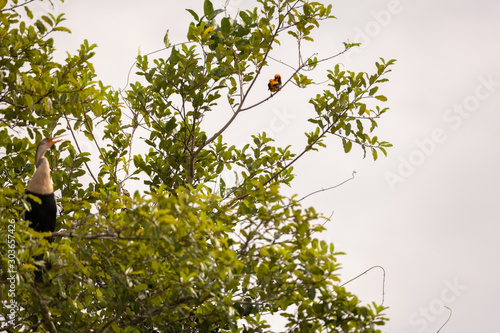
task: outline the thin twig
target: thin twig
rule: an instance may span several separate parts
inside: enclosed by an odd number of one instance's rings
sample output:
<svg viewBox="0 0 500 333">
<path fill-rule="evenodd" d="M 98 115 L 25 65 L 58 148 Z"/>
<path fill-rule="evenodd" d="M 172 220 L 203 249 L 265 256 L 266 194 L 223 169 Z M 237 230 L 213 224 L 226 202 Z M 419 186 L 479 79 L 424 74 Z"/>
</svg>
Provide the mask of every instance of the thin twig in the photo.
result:
<svg viewBox="0 0 500 333">
<path fill-rule="evenodd" d="M 341 285 L 340 286 L 340 287 L 344 286 L 349 283 L 357 279 L 371 270 L 375 268 L 379 268 L 382 269 L 383 273 L 383 277 L 382 294 L 382 300 L 381 305 L 385 304 L 384 303 L 385 293 L 385 274 L 386 276 L 385 269 L 381 266 L 377 265 L 368 269 L 362 273 L 351 279 Z"/>
<path fill-rule="evenodd" d="M 94 133 L 87 116 L 85 112 L 84 111 L 83 115 L 85 123 L 86 124 L 89 131 L 90 136 L 91 135 L 94 142 L 100 153 L 103 163 L 110 169 L 108 170 L 112 170 L 108 163 L 107 158 L 104 154 L 94 134 Z M 109 172 L 111 176 L 115 182 L 115 184 L 120 185 L 120 183 L 116 177 L 116 167 L 113 174 L 113 172 Z"/>
<path fill-rule="evenodd" d="M 250 106 L 243 108 L 242 107 L 239 111 L 243 112 L 244 111 L 255 108 L 257 106 L 263 103 L 269 99 L 273 97 L 285 88 L 285 87 L 293 78 L 293 77 L 305 67 L 305 64 L 301 65 L 303 66 L 299 66 L 289 78 L 289 79 L 285 81 L 279 91 L 264 99 Z M 308 58 L 307 61 L 318 54 L 315 53 Z"/>
<path fill-rule="evenodd" d="M 13 11 L 18 8 L 21 7 L 25 6 L 30 3 L 36 0 L 30 0 L 25 2 L 24 3 L 13 6 L 9 8 L 7 8 L 0 10 L 0 13 L 6 11 L 11 11 L 11 10 Z"/>
<path fill-rule="evenodd" d="M 445 323 L 440 327 L 436 333 L 439 333 L 441 330 L 448 322 L 451 319 L 452 313 L 451 307 L 450 309 L 448 306 L 443 306 L 446 308 L 450 311 L 449 316 Z"/>
<path fill-rule="evenodd" d="M 194 43 L 194 41 L 188 41 L 186 42 L 182 42 L 171 45 L 167 47 L 163 47 L 163 48 L 145 54 L 145 56 L 149 56 L 156 53 L 163 51 L 169 48 L 172 48 L 176 46 L 190 43 Z M 136 60 L 131 66 L 128 72 L 127 76 L 127 80 L 125 85 L 123 89 L 120 90 L 125 90 L 125 89 L 128 85 L 130 81 L 130 76 L 133 69 L 135 65 L 138 61 Z"/>
<path fill-rule="evenodd" d="M 308 194 L 302 198 L 297 201 L 299 202 L 307 198 L 308 197 L 320 192 L 327 191 L 338 187 L 355 178 L 355 175 L 356 171 L 353 171 L 352 173 L 352 177 L 338 184 L 327 188 L 323 188 L 321 189 Z"/>
<path fill-rule="evenodd" d="M 82 151 L 79 145 L 74 132 L 72 128 L 65 112 L 63 112 L 63 114 L 67 122 L 69 130 L 70 130 L 72 136 L 79 153 L 82 154 Z M 87 162 L 85 161 L 84 163 L 90 175 L 94 181 L 95 184 L 99 183 L 93 174 Z"/>
</svg>

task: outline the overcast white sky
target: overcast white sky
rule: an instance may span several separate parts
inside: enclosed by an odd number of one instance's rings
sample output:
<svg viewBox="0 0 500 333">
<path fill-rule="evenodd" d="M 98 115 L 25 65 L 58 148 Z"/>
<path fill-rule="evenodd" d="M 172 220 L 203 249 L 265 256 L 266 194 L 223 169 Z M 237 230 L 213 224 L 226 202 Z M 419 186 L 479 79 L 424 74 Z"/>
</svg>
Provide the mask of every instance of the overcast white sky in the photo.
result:
<svg viewBox="0 0 500 333">
<path fill-rule="evenodd" d="M 445 305 L 453 310 L 453 317 L 441 332 L 498 332 L 500 253 L 499 187 L 500 151 L 497 147 L 500 93 L 500 2 L 485 0 L 428 1 L 383 0 L 331 1 L 338 19 L 329 23 L 315 36 L 318 43 L 308 50 L 326 56 L 340 51 L 340 43 L 347 40 L 365 42 L 363 47 L 337 59 L 348 69 L 369 71 L 378 57 L 399 60 L 382 91 L 389 99 L 390 110 L 379 123 L 378 136 L 394 144 L 387 157 L 374 162 L 364 158 L 357 148 L 345 156 L 338 141 L 331 139 L 328 149 L 309 155 L 294 168 L 298 175 L 292 190 L 301 195 L 342 182 L 357 170 L 355 179 L 336 189 L 309 197 L 303 204 L 313 206 L 328 216 L 334 210 L 333 220 L 323 237 L 335 243 L 338 250 L 348 253 L 339 259 L 343 264 L 342 276 L 345 281 L 375 265 L 382 265 L 386 270 L 385 301 L 391 320 L 384 330 L 391 333 L 436 332 L 449 316 Z M 135 0 L 67 0 L 64 5 L 57 5 L 56 11 L 67 13 L 67 25 L 74 33 L 56 38 L 56 45 L 61 51 L 74 53 L 83 39 L 99 45 L 94 63 L 101 80 L 116 88 L 124 88 L 128 71 L 140 47 L 142 54 L 162 48 L 164 32 L 169 29 L 172 43 L 184 41 L 190 16 L 183 8 L 202 9 L 202 0 L 178 2 L 153 0 L 139 2 Z M 279 144 L 303 144 L 296 139 L 305 131 L 303 120 L 307 118 L 307 93 L 291 87 L 250 115 L 246 115 L 235 124 L 236 129 L 227 136 L 236 144 L 247 139 L 250 134 L 266 127 Z M 382 272 L 373 270 L 348 286 L 366 302 L 380 302 L 382 297 Z M 285 46 L 272 55 L 279 59 L 295 59 L 295 45 Z M 278 71 L 285 77 L 290 70 L 277 64 L 262 79 L 262 95 L 268 94 L 264 82 Z M 232 1 L 234 8 L 253 5 L 251 0 Z M 214 0 L 214 4 L 221 4 L 223 0 Z"/>
</svg>

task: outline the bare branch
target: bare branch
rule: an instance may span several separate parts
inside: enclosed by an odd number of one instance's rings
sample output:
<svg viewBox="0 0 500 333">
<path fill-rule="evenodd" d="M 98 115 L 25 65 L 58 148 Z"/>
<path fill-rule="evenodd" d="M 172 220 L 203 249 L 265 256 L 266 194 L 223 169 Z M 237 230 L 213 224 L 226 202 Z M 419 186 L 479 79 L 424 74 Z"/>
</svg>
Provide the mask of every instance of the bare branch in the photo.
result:
<svg viewBox="0 0 500 333">
<path fill-rule="evenodd" d="M 63 114 L 67 122 L 67 124 L 73 138 L 73 140 L 80 154 L 82 153 L 82 151 L 78 143 L 78 141 L 72 128 L 70 124 L 70 122 L 65 112 L 63 110 Z M 96 179 L 91 170 L 87 162 L 85 161 L 84 163 L 90 175 L 96 184 L 98 183 L 97 179 Z"/>
<path fill-rule="evenodd" d="M 108 162 L 101 149 L 96 139 L 92 130 L 91 129 L 90 123 L 89 123 L 87 115 L 85 112 L 83 112 L 84 120 L 88 128 L 89 132 L 92 137 L 95 144 L 98 149 L 103 161 L 110 170 L 112 169 L 109 166 Z M 115 184 L 119 185 L 120 183 L 116 177 L 116 174 L 110 172 L 111 177 L 112 177 L 115 182 Z"/>
<path fill-rule="evenodd" d="M 382 269 L 383 273 L 382 295 L 382 300 L 381 305 L 385 304 L 384 303 L 385 291 L 385 278 L 386 274 L 385 269 L 381 266 L 377 265 L 368 269 L 362 273 L 351 279 L 339 286 L 341 286 L 341 287 L 357 279 L 371 270 L 375 268 L 379 268 Z"/>
<path fill-rule="evenodd" d="M 439 333 L 441 330 L 448 322 L 451 318 L 452 316 L 452 312 L 451 308 L 447 307 L 449 306 L 443 306 L 446 308 L 450 311 L 448 319 L 446 320 L 444 324 L 440 327 L 436 333 Z"/>
<path fill-rule="evenodd" d="M 353 171 L 352 173 L 352 177 L 336 185 L 323 189 L 323 188 L 321 189 L 308 194 L 297 201 L 299 202 L 305 199 L 310 196 L 311 196 L 320 192 L 327 191 L 338 187 L 342 185 L 355 178 L 355 175 L 356 171 Z"/>
</svg>

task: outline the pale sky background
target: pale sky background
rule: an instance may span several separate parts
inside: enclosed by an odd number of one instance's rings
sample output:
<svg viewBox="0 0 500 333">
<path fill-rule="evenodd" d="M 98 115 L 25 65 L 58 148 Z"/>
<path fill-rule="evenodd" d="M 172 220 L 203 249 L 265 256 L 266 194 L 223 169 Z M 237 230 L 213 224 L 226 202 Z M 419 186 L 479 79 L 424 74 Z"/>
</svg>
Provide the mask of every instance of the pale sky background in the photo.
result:
<svg viewBox="0 0 500 333">
<path fill-rule="evenodd" d="M 452 318 L 440 332 L 500 332 L 497 314 L 500 310 L 500 195 L 498 134 L 500 93 L 500 2 L 487 0 L 423 1 L 399 0 L 330 1 L 337 19 L 324 24 L 320 32 L 314 35 L 317 42 L 305 50 L 325 57 L 340 51 L 342 41 L 363 42 L 364 46 L 334 60 L 321 69 L 332 68 L 338 62 L 352 70 L 372 71 L 378 57 L 398 60 L 381 92 L 390 99 L 384 105 L 391 108 L 378 123 L 377 136 L 394 144 L 387 158 L 381 157 L 375 163 L 369 158 L 363 159 L 361 150 L 354 147 L 350 154 L 344 154 L 339 140 L 328 139 L 329 148 L 308 155 L 296 165 L 295 171 L 298 175 L 291 191 L 303 196 L 313 191 L 340 183 L 357 171 L 355 179 L 338 188 L 309 197 L 302 202 L 333 218 L 323 238 L 333 242 L 338 250 L 347 253 L 339 258 L 343 265 L 342 278 L 346 281 L 375 265 L 382 265 L 386 272 L 385 303 L 390 321 L 383 331 L 393 333 L 436 332 L 450 315 L 445 305 L 453 310 Z M 128 72 L 140 47 L 142 55 L 162 48 L 164 32 L 169 29 L 172 43 L 184 42 L 190 17 L 185 8 L 201 11 L 203 1 L 67 0 L 65 4 L 56 4 L 56 12 L 66 12 L 66 24 L 74 33 L 70 35 L 57 34 L 56 43 L 61 56 L 66 52 L 75 53 L 84 38 L 98 45 L 93 62 L 100 79 L 116 88 L 124 88 Z M 225 138 L 233 144 L 244 142 L 251 133 L 265 129 L 281 145 L 296 144 L 296 152 L 305 142 L 299 136 L 308 128 L 302 121 L 312 114 L 308 105 L 309 93 L 287 85 L 288 91 L 283 91 L 266 104 L 241 117 Z M 382 271 L 375 269 L 347 286 L 366 303 L 382 300 Z M 266 81 L 278 72 L 288 79 L 290 69 L 276 63 L 262 78 L 262 96 L 255 96 L 256 100 L 267 95 Z M 296 48 L 294 43 L 285 45 L 272 54 L 275 58 L 296 62 Z M 253 5 L 251 0 L 232 1 L 232 10 Z M 210 119 L 214 130 L 218 124 L 216 117 L 226 118 L 228 110 Z M 215 5 L 221 5 L 224 0 L 213 0 Z M 317 82 L 325 78 L 321 75 L 316 75 Z M 46 9 L 38 4 L 40 12 Z"/>
</svg>

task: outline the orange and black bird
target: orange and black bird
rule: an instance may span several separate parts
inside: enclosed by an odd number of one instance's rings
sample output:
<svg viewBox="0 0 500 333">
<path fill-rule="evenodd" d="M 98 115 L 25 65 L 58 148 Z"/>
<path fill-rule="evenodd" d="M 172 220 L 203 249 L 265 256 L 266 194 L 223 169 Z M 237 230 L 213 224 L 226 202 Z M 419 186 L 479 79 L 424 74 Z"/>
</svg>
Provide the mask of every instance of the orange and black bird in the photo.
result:
<svg viewBox="0 0 500 333">
<path fill-rule="evenodd" d="M 274 79 L 270 79 L 268 85 L 268 89 L 272 92 L 270 93 L 274 93 L 280 90 L 282 85 L 281 76 L 278 74 L 277 73 L 274 77 Z"/>
<path fill-rule="evenodd" d="M 36 169 L 26 189 L 27 199 L 31 206 L 31 210 L 25 212 L 25 219 L 30 221 L 30 227 L 39 232 L 52 232 L 55 230 L 56 220 L 57 206 L 50 174 L 50 168 L 48 160 L 44 155 L 46 151 L 56 143 L 63 140 L 56 138 L 45 138 L 38 144 L 35 156 L 35 165 Z M 35 279 L 38 283 L 41 280 L 43 269 L 35 271 Z M 43 256 L 38 256 L 34 259 L 40 260 L 43 259 Z M 35 201 L 31 196 L 37 197 L 39 202 Z M 46 267 L 50 270 L 50 264 Z"/>
</svg>

